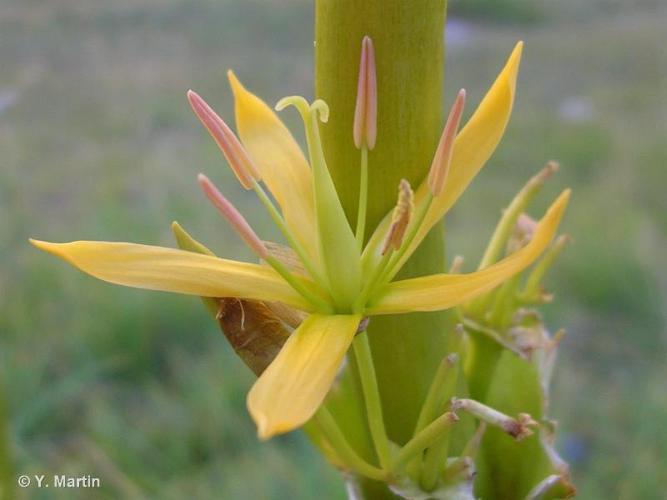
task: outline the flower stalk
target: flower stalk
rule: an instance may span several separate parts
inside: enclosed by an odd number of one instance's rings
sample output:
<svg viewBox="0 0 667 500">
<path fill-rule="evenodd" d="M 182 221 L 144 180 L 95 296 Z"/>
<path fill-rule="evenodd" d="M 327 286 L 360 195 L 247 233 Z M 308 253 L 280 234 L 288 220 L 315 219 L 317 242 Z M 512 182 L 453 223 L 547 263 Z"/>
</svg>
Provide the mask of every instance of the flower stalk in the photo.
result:
<svg viewBox="0 0 667 500">
<path fill-rule="evenodd" d="M 397 184 L 404 178 L 413 186 L 419 185 L 431 162 L 441 128 L 441 110 L 444 62 L 443 31 L 445 15 L 444 1 L 418 0 L 408 3 L 395 1 L 317 0 L 316 5 L 316 95 L 326 101 L 335 111 L 321 134 L 333 177 L 343 206 L 351 221 L 357 212 L 360 197 L 358 163 L 359 153 L 349 133 L 353 125 L 358 84 L 359 44 L 367 34 L 373 40 L 377 77 L 377 109 L 382 122 L 377 128 L 377 143 L 368 159 L 369 184 L 374 188 L 367 194 L 366 227 L 374 227 L 395 204 Z M 447 342 L 433 341 L 432 332 L 454 326 L 447 313 L 433 313 L 427 317 L 403 316 L 388 318 L 373 318 L 368 333 L 388 436 L 394 443 L 405 443 L 411 438 L 420 408 L 438 364 L 447 353 Z M 441 235 L 437 229 L 421 247 L 414 259 L 405 266 L 402 276 L 407 277 L 445 270 L 444 250 Z M 363 435 L 363 421 L 341 417 L 340 424 L 348 435 Z M 382 490 L 389 499 L 389 491 L 361 483 L 367 498 L 382 498 Z M 356 396 L 352 394 L 337 394 L 335 400 L 352 406 Z M 429 54 L 428 58 L 414 57 L 417 51 Z M 400 363 L 396 363 L 396 352 L 404 352 Z M 349 65 L 340 64 L 341 60 L 355 62 Z"/>
</svg>

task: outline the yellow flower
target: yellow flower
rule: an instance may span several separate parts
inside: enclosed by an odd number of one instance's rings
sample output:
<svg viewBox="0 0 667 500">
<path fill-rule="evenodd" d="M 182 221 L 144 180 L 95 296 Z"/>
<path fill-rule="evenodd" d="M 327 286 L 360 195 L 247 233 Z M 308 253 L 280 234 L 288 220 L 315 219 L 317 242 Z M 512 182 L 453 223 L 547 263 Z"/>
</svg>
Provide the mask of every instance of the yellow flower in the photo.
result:
<svg viewBox="0 0 667 500">
<path fill-rule="evenodd" d="M 464 94 L 459 95 L 435 157 L 431 173 L 414 193 L 406 183 L 402 184 L 397 208 L 379 224 L 362 250 L 364 220 L 358 223 L 356 235 L 345 216 L 326 165 L 319 138 L 319 122 L 327 120 L 329 109 L 321 99 L 309 105 L 303 98 L 293 97 L 280 101 L 277 110 L 293 104 L 304 119 L 309 152 L 309 162 L 282 121 L 263 101 L 245 89 L 230 71 L 229 76 L 235 98 L 236 122 L 240 142 L 229 128 L 195 93 L 188 93 L 195 112 L 213 135 L 244 187 L 255 190 L 304 266 L 304 272 L 288 268 L 270 254 L 243 218 L 204 176 L 199 177 L 204 191 L 264 263 L 258 264 L 232 261 L 201 253 L 129 243 L 79 241 L 60 244 L 31 240 L 34 245 L 61 258 L 96 278 L 121 285 L 209 297 L 230 297 L 282 303 L 310 314 L 289 337 L 279 354 L 257 380 L 248 395 L 247 404 L 262 439 L 300 427 L 315 413 L 326 395 L 364 316 L 440 310 L 464 303 L 488 291 L 531 264 L 550 242 L 568 201 L 569 190 L 562 193 L 539 222 L 529 244 L 497 264 L 469 274 L 439 274 L 395 281 L 394 277 L 431 228 L 443 217 L 493 152 L 502 135 L 511 112 L 522 45 L 518 44 L 486 96 L 462 130 L 456 134 Z M 354 140 L 362 148 L 362 166 L 375 141 L 375 76 L 371 43 L 365 41 L 366 58 L 362 63 L 364 88 Z M 280 208 L 274 207 L 261 184 L 265 185 Z"/>
</svg>

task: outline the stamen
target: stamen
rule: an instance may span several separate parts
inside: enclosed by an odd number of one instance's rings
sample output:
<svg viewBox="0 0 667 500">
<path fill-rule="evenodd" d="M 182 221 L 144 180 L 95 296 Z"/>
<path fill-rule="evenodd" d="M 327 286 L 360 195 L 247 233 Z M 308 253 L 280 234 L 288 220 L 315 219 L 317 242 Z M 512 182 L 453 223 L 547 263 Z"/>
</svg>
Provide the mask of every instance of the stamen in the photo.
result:
<svg viewBox="0 0 667 500">
<path fill-rule="evenodd" d="M 261 176 L 244 148 L 234 133 L 227 125 L 199 95 L 193 91 L 189 89 L 187 96 L 193 110 L 202 123 L 207 129 L 222 151 L 229 164 L 242 186 L 246 189 L 253 189 L 253 182 L 261 180 Z"/>
<path fill-rule="evenodd" d="M 428 181 L 429 188 L 434 197 L 439 196 L 442 192 L 444 187 L 452 157 L 454 140 L 456 136 L 461 118 L 465 100 L 466 93 L 464 89 L 461 89 L 458 94 L 448 116 L 442 135 L 431 166 Z"/>
<path fill-rule="evenodd" d="M 498 427 L 510 435 L 517 441 L 519 441 L 533 434 L 533 428 L 539 425 L 528 413 L 520 413 L 516 419 L 510 417 L 490 407 L 471 399 L 462 399 L 452 398 L 450 405 L 451 411 L 463 410 L 489 424 Z"/>
<path fill-rule="evenodd" d="M 391 273 L 393 258 L 405 252 L 405 235 L 411 220 L 414 207 L 414 195 L 408 180 L 402 179 L 399 184 L 399 192 L 397 204 L 392 214 L 392 223 L 383 243 L 380 259 L 372 270 L 354 305 L 354 310 L 362 310 L 371 295 L 386 282 L 387 275 Z M 408 240 L 415 235 L 408 234 Z M 411 233 L 415 233 L 414 224 Z M 422 223 L 418 218 L 417 222 Z"/>
<path fill-rule="evenodd" d="M 391 226 L 384 243 L 381 255 L 385 255 L 390 249 L 395 251 L 401 247 L 405 233 L 411 218 L 414 207 L 413 198 L 413 192 L 408 181 L 403 178 L 399 184 L 399 192 L 397 204 L 393 212 Z"/>
<path fill-rule="evenodd" d="M 222 194 L 210 180 L 203 174 L 198 174 L 198 181 L 204 193 L 214 206 L 215 206 L 248 246 L 261 258 L 266 260 L 268 256 L 267 249 L 239 211 Z"/>
<path fill-rule="evenodd" d="M 375 61 L 373 43 L 369 36 L 365 36 L 362 42 L 362 46 L 358 82 L 358 88 L 353 129 L 353 137 L 356 147 L 361 150 L 360 182 L 356 232 L 355 236 L 360 253 L 364 244 L 368 191 L 368 151 L 373 149 L 376 141 L 377 121 L 377 91 Z"/>
<path fill-rule="evenodd" d="M 362 42 L 362 47 L 359 72 L 358 87 L 354 121 L 353 134 L 355 146 L 360 149 L 365 148 L 371 150 L 375 147 L 377 127 L 377 92 L 376 73 L 374 49 L 371 37 L 365 36 Z"/>
<path fill-rule="evenodd" d="M 368 194 L 368 149 L 364 146 L 361 150 L 360 178 L 359 189 L 359 197 L 358 206 L 357 221 L 355 237 L 357 241 L 358 248 L 361 253 L 365 237 L 365 230 L 367 214 Z"/>
</svg>

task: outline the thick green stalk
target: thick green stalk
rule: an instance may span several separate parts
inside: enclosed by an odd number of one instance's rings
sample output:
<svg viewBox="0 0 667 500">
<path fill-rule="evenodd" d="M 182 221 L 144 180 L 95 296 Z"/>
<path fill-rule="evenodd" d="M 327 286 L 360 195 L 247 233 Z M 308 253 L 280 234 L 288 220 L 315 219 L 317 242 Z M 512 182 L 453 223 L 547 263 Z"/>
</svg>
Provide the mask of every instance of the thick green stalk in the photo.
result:
<svg viewBox="0 0 667 500">
<path fill-rule="evenodd" d="M 369 154 L 370 193 L 368 203 L 368 223 L 369 233 L 395 203 L 398 183 L 404 177 L 414 186 L 421 182 L 429 167 L 441 131 L 444 65 L 444 39 L 445 0 L 318 0 L 316 12 L 316 94 L 330 105 L 329 123 L 321 127 L 326 157 L 348 217 L 355 221 L 358 200 L 359 174 L 359 152 L 354 146 L 352 132 L 361 44 L 364 35 L 371 36 L 375 45 L 378 86 L 378 122 L 377 145 Z"/>
<path fill-rule="evenodd" d="M 478 333 L 472 333 L 470 336 L 470 352 L 466 361 L 465 372 L 471 397 L 484 401 L 498 361 L 503 352 L 503 347 L 496 342 Z"/>
<path fill-rule="evenodd" d="M 316 0 L 316 96 L 329 104 L 331 112 L 329 122 L 321 127 L 324 148 L 330 170 L 349 220 L 356 221 L 359 193 L 359 152 L 354 146 L 352 132 L 361 42 L 364 35 L 370 35 L 375 45 L 378 84 L 378 121 L 377 146 L 368 154 L 369 180 L 367 223 L 367 238 L 384 215 L 394 206 L 399 179 L 405 178 L 416 187 L 426 176 L 441 130 L 443 93 L 445 0 Z M 409 440 L 415 427 L 421 405 L 440 360 L 447 354 L 447 329 L 452 323 L 446 313 L 436 313 L 373 318 L 368 330 L 389 439 L 402 445 Z M 444 271 L 444 247 L 442 229 L 438 228 L 431 233 L 402 271 L 401 276 L 412 276 Z M 369 494 L 366 489 L 367 498 L 384 498 L 377 494 Z"/>
</svg>

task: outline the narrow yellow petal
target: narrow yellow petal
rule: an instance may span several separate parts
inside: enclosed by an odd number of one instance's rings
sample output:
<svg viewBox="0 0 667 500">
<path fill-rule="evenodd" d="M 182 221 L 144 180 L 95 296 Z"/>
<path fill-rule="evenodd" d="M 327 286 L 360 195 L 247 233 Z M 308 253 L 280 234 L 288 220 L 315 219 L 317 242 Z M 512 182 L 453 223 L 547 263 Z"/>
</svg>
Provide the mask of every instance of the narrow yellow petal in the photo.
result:
<svg viewBox="0 0 667 500">
<path fill-rule="evenodd" d="M 360 315 L 319 315 L 313 314 L 307 318 L 289 338 L 276 358 L 257 380 L 248 395 L 247 402 L 248 409 L 257 425 L 259 438 L 264 439 L 293 430 L 307 422 L 319 407 L 329 390 L 339 369 L 345 354 L 353 339 L 361 319 Z"/>
<path fill-rule="evenodd" d="M 435 197 L 423 223 L 401 263 L 408 259 L 430 230 L 445 214 L 457 200 L 493 153 L 503 135 L 513 107 L 516 83 L 522 51 L 523 43 L 519 42 L 515 47 L 503 69 L 472 116 L 457 136 L 454 145 L 446 182 L 442 194 Z M 389 213 L 376 230 L 368 246 L 368 251 L 379 254 L 380 244 L 389 227 L 391 217 Z M 427 177 L 415 193 L 415 206 L 423 204 L 429 192 Z"/>
<path fill-rule="evenodd" d="M 456 201 L 494 152 L 502 137 L 510 117 L 514 101 L 516 83 L 523 45 L 520 41 L 515 47 L 505 66 L 469 121 L 456 137 L 449 173 L 442 195 L 435 198 L 424 225 L 430 227 L 437 222 Z"/>
<path fill-rule="evenodd" d="M 296 292 L 273 270 L 265 266 L 222 259 L 212 256 L 174 249 L 129 243 L 113 242 L 80 241 L 68 243 L 52 243 L 35 240 L 30 240 L 36 247 L 59 257 L 88 274 L 104 281 L 131 287 L 180 293 L 208 297 L 233 297 L 281 302 L 299 309 L 310 310 L 308 303 Z M 310 283 L 297 277 L 301 280 L 310 287 Z"/>
<path fill-rule="evenodd" d="M 466 302 L 494 288 L 535 261 L 552 239 L 569 200 L 570 191 L 566 190 L 554 202 L 538 225 L 530 242 L 524 247 L 496 264 L 477 272 L 466 274 L 439 274 L 394 282 L 387 287 L 387 292 L 366 312 L 370 314 L 392 314 L 416 311 L 430 311 L 446 309 Z"/>
<path fill-rule="evenodd" d="M 317 241 L 313 200 L 312 175 L 308 164 L 299 146 L 286 127 L 271 108 L 255 95 L 246 90 L 231 71 L 227 74 L 235 97 L 236 124 L 238 133 L 246 149 L 254 161 L 265 183 L 280 206 L 288 227 L 302 245 L 313 254 L 318 250 L 312 242 Z"/>
</svg>

